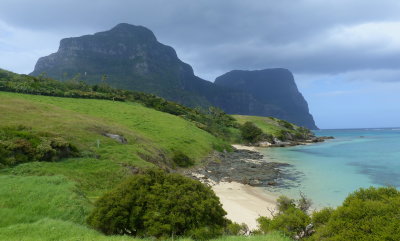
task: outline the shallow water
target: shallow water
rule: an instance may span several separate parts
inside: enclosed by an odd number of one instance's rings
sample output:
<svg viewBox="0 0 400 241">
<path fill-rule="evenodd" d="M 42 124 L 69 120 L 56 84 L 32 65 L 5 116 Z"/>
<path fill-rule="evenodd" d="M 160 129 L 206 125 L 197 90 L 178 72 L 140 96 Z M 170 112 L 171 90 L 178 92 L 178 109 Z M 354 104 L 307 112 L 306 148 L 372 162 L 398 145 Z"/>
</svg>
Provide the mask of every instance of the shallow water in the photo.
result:
<svg viewBox="0 0 400 241">
<path fill-rule="evenodd" d="M 276 192 L 295 198 L 302 192 L 308 197 L 312 199 L 315 208 L 340 205 L 348 194 L 361 187 L 378 186 L 392 185 L 390 186 L 400 187 L 400 128 L 389 128 L 387 129 L 358 129 L 336 130 L 322 130 L 314 132 L 319 136 L 334 136 L 335 140 L 329 140 L 325 142 L 311 145 L 285 148 L 270 148 L 262 150 L 267 159 L 278 162 L 288 163 L 292 165 L 282 170 L 288 177 L 292 177 L 293 181 L 284 178 L 280 181 L 287 185 L 283 187 L 274 188 Z"/>
</svg>

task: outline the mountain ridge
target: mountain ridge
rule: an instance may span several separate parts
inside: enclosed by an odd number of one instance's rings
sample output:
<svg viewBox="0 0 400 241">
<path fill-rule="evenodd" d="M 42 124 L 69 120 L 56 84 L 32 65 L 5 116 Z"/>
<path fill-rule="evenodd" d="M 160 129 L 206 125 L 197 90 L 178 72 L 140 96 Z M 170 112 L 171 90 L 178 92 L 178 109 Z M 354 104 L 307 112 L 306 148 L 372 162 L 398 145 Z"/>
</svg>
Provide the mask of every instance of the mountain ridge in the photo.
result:
<svg viewBox="0 0 400 241">
<path fill-rule="evenodd" d="M 44 72 L 50 77 L 64 81 L 73 78 L 92 84 L 96 84 L 104 82 L 114 87 L 151 93 L 188 106 L 206 108 L 213 106 L 219 107 L 229 114 L 245 114 L 267 116 L 273 116 L 279 118 L 292 117 L 278 104 L 265 103 L 251 93 L 242 90 L 214 84 L 195 75 L 191 66 L 179 59 L 174 49 L 159 42 L 152 31 L 144 27 L 121 23 L 110 30 L 82 36 L 62 39 L 58 51 L 45 57 L 39 59 L 31 75 L 36 76 Z M 295 117 L 287 120 L 312 129 L 316 129 L 314 121 L 297 121 Z M 299 115 L 310 114 L 306 112 Z"/>
</svg>

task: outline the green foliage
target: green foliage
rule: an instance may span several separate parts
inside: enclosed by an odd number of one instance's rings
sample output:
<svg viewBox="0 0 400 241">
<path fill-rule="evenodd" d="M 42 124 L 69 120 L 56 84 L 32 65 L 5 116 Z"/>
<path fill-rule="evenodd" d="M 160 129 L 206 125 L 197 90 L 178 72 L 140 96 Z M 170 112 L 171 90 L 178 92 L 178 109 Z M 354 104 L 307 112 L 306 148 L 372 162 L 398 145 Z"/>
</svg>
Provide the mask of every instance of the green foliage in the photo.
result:
<svg viewBox="0 0 400 241">
<path fill-rule="evenodd" d="M 144 236 L 167 237 L 185 235 L 193 236 L 197 239 L 209 238 L 221 233 L 227 224 L 227 220 L 224 217 L 226 214 L 212 190 L 199 182 L 176 174 L 167 174 L 159 170 L 149 170 L 145 173 L 131 177 L 116 188 L 106 194 L 96 202 L 94 210 L 88 218 L 88 224 L 106 234 L 124 234 L 138 236 Z"/>
<path fill-rule="evenodd" d="M 345 200 L 342 205 L 335 210 L 326 210 L 322 213 L 317 213 L 315 219 L 319 220 L 320 227 L 316 228 L 316 233 L 312 236 L 312 240 L 400 240 L 400 192 L 392 187 L 387 187 L 377 188 L 371 187 L 367 189 L 361 189 L 349 195 Z M 321 218 L 322 215 L 326 217 Z"/>
<path fill-rule="evenodd" d="M 269 233 L 273 231 L 278 231 L 283 233 L 288 236 L 293 237 L 302 233 L 306 233 L 306 227 L 311 223 L 311 219 L 307 213 L 308 210 L 311 204 L 310 200 L 305 197 L 305 195 L 301 194 L 301 198 L 297 202 L 296 206 L 296 200 L 284 196 L 280 196 L 277 200 L 277 207 L 278 213 L 271 218 L 265 217 L 261 217 L 257 220 L 259 224 L 260 231 L 264 233 Z"/>
<path fill-rule="evenodd" d="M 46 133 L 35 133 L 32 129 L 22 126 L 18 126 L 16 127 L 0 127 L 0 167 L 14 166 L 15 165 L 28 162 L 43 161 L 56 161 L 63 158 L 78 156 L 79 153 L 76 147 L 66 141 L 61 137 L 53 137 Z"/>
<path fill-rule="evenodd" d="M 266 134 L 263 138 L 268 141 L 273 142 L 274 137 L 275 137 L 282 141 L 291 140 L 296 141 L 300 141 L 312 138 L 314 135 L 309 129 L 302 127 L 297 126 L 286 121 L 271 117 L 248 116 L 238 115 L 234 115 L 234 118 L 236 118 L 240 124 L 244 124 L 246 122 L 252 122 Z"/>
<path fill-rule="evenodd" d="M 180 167 L 188 167 L 194 165 L 194 161 L 190 159 L 187 155 L 182 152 L 178 151 L 175 151 L 172 159 L 174 163 Z"/>
<path fill-rule="evenodd" d="M 242 137 L 246 142 L 251 143 L 255 143 L 261 140 L 262 138 L 263 133 L 261 129 L 257 127 L 254 123 L 250 122 L 246 122 L 240 127 Z"/>
<path fill-rule="evenodd" d="M 326 224 L 329 220 L 334 210 L 333 208 L 328 207 L 312 213 L 312 222 L 314 226 L 315 227 L 317 228 L 321 226 Z"/>
<path fill-rule="evenodd" d="M 282 195 L 283 196 L 279 196 L 276 202 L 277 204 L 277 210 L 280 212 L 278 213 L 283 213 L 290 208 L 294 208 L 296 207 L 295 200 Z"/>
<path fill-rule="evenodd" d="M 248 226 L 244 223 L 240 224 L 233 222 L 232 222 L 227 225 L 227 226 L 224 233 L 226 235 L 242 235 L 246 234 L 247 230 L 248 232 L 249 230 Z"/>
<path fill-rule="evenodd" d="M 292 130 L 294 130 L 294 128 L 293 124 L 289 123 L 288 121 L 282 120 L 280 120 L 282 119 L 278 120 L 278 124 L 284 127 L 285 128 Z"/>
<path fill-rule="evenodd" d="M 257 219 L 261 232 L 268 233 L 274 231 L 279 231 L 291 237 L 293 237 L 304 231 L 306 226 L 311 223 L 311 218 L 305 213 L 299 209 L 294 207 L 290 207 L 282 213 L 281 213 L 271 219 L 266 217 L 261 217 Z"/>
</svg>

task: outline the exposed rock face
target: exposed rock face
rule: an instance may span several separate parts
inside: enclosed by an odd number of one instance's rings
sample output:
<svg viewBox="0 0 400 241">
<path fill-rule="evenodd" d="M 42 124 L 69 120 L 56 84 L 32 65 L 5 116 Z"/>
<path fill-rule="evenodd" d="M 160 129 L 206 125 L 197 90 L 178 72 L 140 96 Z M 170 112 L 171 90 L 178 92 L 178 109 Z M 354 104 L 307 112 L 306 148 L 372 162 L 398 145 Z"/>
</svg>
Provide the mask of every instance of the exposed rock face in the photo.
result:
<svg viewBox="0 0 400 241">
<path fill-rule="evenodd" d="M 296 105 L 282 105 L 267 101 L 281 99 L 283 98 L 267 98 L 260 93 L 248 90 L 244 91 L 238 86 L 223 83 L 219 79 L 217 85 L 195 76 L 191 66 L 181 61 L 173 48 L 159 43 L 153 33 L 147 28 L 123 23 L 116 26 L 110 30 L 80 37 L 68 38 L 61 40 L 59 50 L 55 53 L 39 59 L 31 75 L 38 75 L 44 72 L 50 77 L 64 81 L 75 77 L 90 84 L 105 82 L 116 88 L 135 90 L 155 94 L 170 100 L 192 107 L 201 106 L 201 107 L 216 106 L 231 114 L 244 114 L 276 117 L 286 119 L 300 125 L 311 128 L 315 128 L 314 122 L 306 121 L 311 117 L 302 104 Z M 301 95 L 291 99 L 305 102 Z M 302 115 L 307 112 L 305 117 L 291 118 L 293 116 Z M 276 88 L 286 88 L 286 82 Z M 267 93 L 282 93 L 279 91 L 271 91 Z M 298 106 L 302 110 L 296 110 Z"/>
<path fill-rule="evenodd" d="M 264 104 L 264 108 L 260 110 L 247 110 L 250 112 L 242 112 L 237 114 L 242 114 L 251 115 L 255 113 L 262 116 L 273 116 L 282 119 L 313 129 L 317 129 L 312 116 L 309 111 L 307 102 L 299 91 L 294 80 L 292 73 L 286 69 L 278 68 L 276 69 L 270 69 L 251 71 L 245 71 L 235 70 L 227 73 L 219 77 L 215 80 L 215 84 L 218 85 L 243 91 L 250 94 L 259 102 Z M 270 106 L 274 106 L 276 108 L 271 108 Z"/>
</svg>

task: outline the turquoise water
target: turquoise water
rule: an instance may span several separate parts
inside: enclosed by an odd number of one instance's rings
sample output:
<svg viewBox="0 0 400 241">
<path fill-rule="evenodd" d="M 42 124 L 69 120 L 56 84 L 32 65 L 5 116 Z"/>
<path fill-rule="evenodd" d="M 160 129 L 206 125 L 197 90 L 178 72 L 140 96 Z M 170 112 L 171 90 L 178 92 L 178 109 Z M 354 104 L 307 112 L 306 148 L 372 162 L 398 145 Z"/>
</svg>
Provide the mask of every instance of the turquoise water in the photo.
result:
<svg viewBox="0 0 400 241">
<path fill-rule="evenodd" d="M 311 145 L 285 148 L 270 148 L 263 150 L 265 156 L 273 161 L 287 163 L 291 165 L 282 169 L 285 176 L 281 181 L 287 186 L 275 188 L 275 191 L 294 198 L 298 197 L 300 191 L 313 200 L 315 208 L 340 205 L 348 194 L 361 187 L 378 186 L 384 186 L 388 185 L 400 187 L 400 128 L 389 128 L 386 129 L 321 130 L 314 133 L 319 136 L 334 136 L 335 140 L 329 140 L 325 142 Z M 288 176 L 294 178 L 294 180 L 287 180 Z"/>
</svg>

